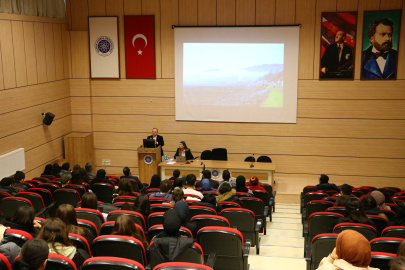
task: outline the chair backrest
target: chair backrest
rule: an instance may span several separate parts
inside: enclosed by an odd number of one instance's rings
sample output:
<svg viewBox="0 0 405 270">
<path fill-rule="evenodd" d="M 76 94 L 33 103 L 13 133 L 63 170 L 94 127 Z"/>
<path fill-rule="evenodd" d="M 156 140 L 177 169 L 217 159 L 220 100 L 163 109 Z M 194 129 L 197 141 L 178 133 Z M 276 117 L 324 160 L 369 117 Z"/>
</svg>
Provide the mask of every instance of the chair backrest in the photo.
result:
<svg viewBox="0 0 405 270">
<path fill-rule="evenodd" d="M 338 234 L 330 233 L 326 233 L 324 234 L 319 234 L 315 236 L 312 240 L 311 249 L 311 269 L 317 269 L 319 265 L 319 264 L 324 257 L 328 257 L 329 254 L 331 254 L 336 245 L 336 241 Z"/>
<path fill-rule="evenodd" d="M 405 239 L 401 238 L 391 237 L 378 237 L 380 238 L 375 238 L 370 241 L 371 251 L 383 252 L 392 253 L 396 254 L 399 246 Z"/>
<path fill-rule="evenodd" d="M 394 211 L 396 214 L 398 210 L 398 205 L 395 203 L 385 203 L 385 205 L 390 207 L 392 211 Z"/>
<path fill-rule="evenodd" d="M 217 215 L 217 212 L 213 209 L 209 207 L 197 205 L 193 205 L 189 206 L 189 214 L 190 218 L 197 215 Z"/>
<path fill-rule="evenodd" d="M 259 156 L 257 160 L 257 162 L 263 162 L 272 163 L 272 161 L 270 157 L 266 156 Z"/>
<path fill-rule="evenodd" d="M 25 231 L 14 229 L 6 229 L 4 233 L 4 238 L 6 238 L 10 241 L 8 242 L 13 242 L 20 247 L 22 247 L 25 242 L 33 238 L 31 234 Z"/>
<path fill-rule="evenodd" d="M 365 236 L 367 240 L 371 241 L 372 239 L 377 238 L 377 231 L 373 226 L 365 224 L 355 223 L 341 223 L 337 225 L 334 228 L 333 232 L 335 233 L 339 233 L 347 229 L 354 230 L 360 233 L 364 236 Z"/>
<path fill-rule="evenodd" d="M 48 206 L 54 201 L 52 193 L 49 190 L 40 188 L 31 188 L 26 191 L 39 194 L 41 196 L 46 207 Z"/>
<path fill-rule="evenodd" d="M 151 204 L 156 204 L 169 203 L 171 200 L 167 198 L 151 197 L 153 198 L 149 198 L 150 204 L 153 205 Z"/>
<path fill-rule="evenodd" d="M 258 198 L 262 200 L 264 204 L 264 206 L 269 206 L 270 198 L 270 196 L 268 192 L 267 191 L 259 190 L 253 190 L 254 197 Z"/>
<path fill-rule="evenodd" d="M 107 221 L 101 225 L 100 234 L 101 235 L 111 235 L 111 233 L 113 230 L 115 223 L 115 221 Z M 144 230 L 143 229 L 139 224 L 135 223 L 134 224 L 143 238 L 144 239 L 146 239 Z"/>
<path fill-rule="evenodd" d="M 69 233 L 68 238 L 69 236 L 69 238 L 76 248 L 82 249 L 86 251 L 92 257 L 91 250 L 90 246 L 87 240 L 82 236 L 77 234 Z"/>
<path fill-rule="evenodd" d="M 264 205 L 263 201 L 258 198 L 252 197 L 242 197 L 240 198 L 239 198 L 242 203 L 245 204 L 246 208 L 250 210 L 254 213 L 257 218 L 262 219 L 263 219 L 264 211 Z"/>
<path fill-rule="evenodd" d="M 302 192 L 303 196 L 309 192 L 314 192 L 315 186 L 306 186 L 304 187 Z"/>
<path fill-rule="evenodd" d="M 77 190 L 79 193 L 81 197 L 87 192 L 87 190 L 83 185 L 73 184 L 69 184 L 69 186 L 73 189 Z"/>
<path fill-rule="evenodd" d="M 186 264 L 195 264 L 204 265 L 204 259 L 203 252 L 201 246 L 197 243 L 193 243 L 192 246 L 191 246 L 180 255 L 175 258 L 173 262 L 181 263 Z M 156 269 L 155 267 L 161 264 L 166 263 L 160 259 L 160 257 L 155 255 L 155 253 L 151 252 L 150 255 L 150 263 L 151 269 Z M 152 248 L 154 244 L 152 240 L 150 247 Z M 180 269 L 178 268 L 170 268 L 173 269 Z M 193 268 L 185 268 L 188 269 L 195 269 Z"/>
<path fill-rule="evenodd" d="M 196 215 L 191 218 L 190 221 L 192 221 L 196 222 L 198 230 L 199 229 L 209 226 L 229 227 L 230 227 L 230 224 L 226 217 L 214 215 Z"/>
<path fill-rule="evenodd" d="M 210 190 L 206 191 L 201 191 L 201 192 L 204 196 L 208 194 L 215 195 L 213 196 L 218 196 L 218 192 L 213 190 Z"/>
<path fill-rule="evenodd" d="M 4 191 L 0 191 L 0 200 L 2 200 L 4 198 L 8 197 L 12 197 L 12 195 Z"/>
<path fill-rule="evenodd" d="M 36 187 L 42 183 L 41 181 L 35 180 L 25 180 L 24 183 L 29 183 L 33 185 L 35 186 L 33 187 Z"/>
<path fill-rule="evenodd" d="M 397 191 L 395 192 L 399 192 L 402 190 L 400 188 L 396 187 L 383 187 L 383 189 L 389 189 Z"/>
<path fill-rule="evenodd" d="M 39 194 L 31 192 L 18 192 L 15 197 L 25 198 L 29 200 L 31 203 L 36 212 L 38 212 L 44 208 L 45 206 L 44 202 L 42 198 Z"/>
<path fill-rule="evenodd" d="M 49 183 L 57 185 L 60 189 L 62 186 L 62 185 L 60 181 L 58 180 L 53 180 L 46 182 Z"/>
<path fill-rule="evenodd" d="M 174 207 L 173 205 L 165 204 L 151 204 L 151 213 L 160 212 L 166 212 L 168 210 L 173 208 Z"/>
<path fill-rule="evenodd" d="M 53 194 L 54 200 L 59 204 L 69 204 L 75 207 L 80 200 L 80 195 L 77 190 L 71 189 L 57 189 Z"/>
<path fill-rule="evenodd" d="M 220 212 L 220 216 L 224 217 L 229 221 L 230 227 L 235 228 L 242 232 L 253 232 L 255 228 L 255 215 L 251 210 L 240 208 L 226 208 L 228 209 L 224 209 Z"/>
<path fill-rule="evenodd" d="M 55 176 L 53 175 L 41 175 L 42 178 L 46 178 L 50 180 L 54 180 L 55 178 Z"/>
<path fill-rule="evenodd" d="M 154 212 L 156 213 L 151 213 L 148 217 L 148 224 L 149 228 L 155 225 L 163 224 L 163 216 L 165 212 Z"/>
<path fill-rule="evenodd" d="M 57 184 L 51 183 L 43 183 L 39 185 L 38 184 L 38 188 L 41 188 L 49 190 L 52 194 L 58 189 L 60 188 Z"/>
<path fill-rule="evenodd" d="M 253 156 L 249 156 L 247 157 L 246 157 L 244 161 L 247 162 L 255 162 L 255 158 Z"/>
<path fill-rule="evenodd" d="M 149 196 L 154 193 L 159 192 L 160 192 L 160 188 L 147 188 L 145 191 L 145 193 Z"/>
<path fill-rule="evenodd" d="M 110 184 L 106 183 L 97 183 L 92 185 L 92 190 L 96 195 L 98 200 L 107 203 L 111 203 L 113 198 L 114 187 Z"/>
<path fill-rule="evenodd" d="M 223 208 L 221 209 L 232 208 L 238 208 L 242 207 L 237 203 L 235 202 L 221 201 L 217 203 L 219 204 L 217 205 L 219 205 Z"/>
<path fill-rule="evenodd" d="M 313 239 L 316 235 L 324 233 L 333 233 L 333 229 L 335 225 L 336 224 L 337 224 L 339 219 L 343 217 L 343 215 L 337 213 L 329 212 L 319 212 L 311 214 L 308 220 L 308 233 L 309 239 Z"/>
<path fill-rule="evenodd" d="M 33 207 L 32 203 L 27 199 L 26 198 L 10 197 L 6 197 L 1 200 L 0 205 L 0 210 L 2 215 L 7 219 L 11 219 L 18 208 L 22 206 L 28 206 Z"/>
<path fill-rule="evenodd" d="M 204 150 L 201 154 L 201 160 L 212 160 L 212 151 L 210 150 Z"/>
<path fill-rule="evenodd" d="M 362 197 L 364 194 L 364 193 L 358 190 L 353 190 L 352 193 L 352 195 L 356 196 L 358 198 Z"/>
<path fill-rule="evenodd" d="M 213 226 L 209 226 L 203 228 L 198 231 L 197 236 L 197 241 L 203 249 L 204 255 L 208 255 L 212 253 L 216 253 L 216 259 L 213 269 L 226 269 L 243 270 L 243 260 L 244 238 L 242 234 L 239 230 L 232 228 Z"/>
<path fill-rule="evenodd" d="M 45 183 L 49 181 L 49 179 L 45 177 L 35 177 L 31 180 L 41 181 L 39 182 Z"/>
<path fill-rule="evenodd" d="M 318 190 L 317 192 L 325 193 L 329 195 L 327 196 L 332 196 L 336 194 L 340 194 L 335 190 Z"/>
<path fill-rule="evenodd" d="M 382 232 L 382 237 L 389 237 L 404 238 L 405 240 L 405 226 L 388 226 L 390 227 L 386 227 Z"/>
<path fill-rule="evenodd" d="M 331 212 L 338 213 L 344 215 L 345 211 L 345 207 L 341 206 L 330 206 L 332 207 L 328 207 L 326 210 L 326 212 Z"/>
<path fill-rule="evenodd" d="M 239 198 L 244 197 L 254 197 L 250 194 L 245 192 L 236 192 L 235 195 L 236 196 Z"/>
<path fill-rule="evenodd" d="M 395 193 L 399 191 L 395 189 L 385 188 L 384 189 L 390 196 L 394 196 Z"/>
<path fill-rule="evenodd" d="M 382 231 L 387 227 L 388 221 L 385 217 L 380 216 L 376 215 L 371 215 L 367 214 L 368 219 L 369 219 L 374 222 L 374 225 L 377 230 L 378 234 L 381 235 Z"/>
<path fill-rule="evenodd" d="M 104 257 L 94 257 L 86 260 L 83 265 L 82 270 L 137 270 L 145 270 L 145 269 L 140 263 L 133 260 L 121 258 L 113 257 L 106 257 L 102 256 Z"/>
<path fill-rule="evenodd" d="M 309 217 L 312 213 L 319 212 L 325 212 L 329 207 L 333 207 L 334 203 L 329 201 L 319 200 L 315 200 L 308 202 L 306 206 L 306 219 L 307 221 Z"/>
<path fill-rule="evenodd" d="M 381 252 L 373 252 L 372 250 L 371 255 L 371 262 L 369 266 L 372 267 L 377 268 L 380 270 L 388 270 L 390 269 L 389 265 L 388 265 L 390 261 L 396 257 L 396 254 Z"/>
<path fill-rule="evenodd" d="M 386 215 L 390 222 L 391 221 L 395 221 L 396 217 L 396 213 L 392 210 L 384 209 L 380 209 L 380 213 L 382 213 Z"/>
<path fill-rule="evenodd" d="M 0 270 L 12 270 L 11 265 L 8 259 L 4 255 L 0 253 Z"/>
<path fill-rule="evenodd" d="M 309 201 L 316 200 L 321 200 L 325 197 L 328 197 L 328 194 L 319 192 L 309 192 L 304 195 L 304 207 L 306 207 L 306 206 Z"/>
<path fill-rule="evenodd" d="M 110 212 L 109 213 L 107 217 L 107 221 L 114 221 L 121 215 L 128 215 L 134 222 L 134 223 L 138 224 L 142 227 L 145 232 L 146 230 L 146 224 L 143 215 L 139 213 L 134 211 L 124 210 L 114 210 Z"/>
<path fill-rule="evenodd" d="M 337 198 L 338 197 L 333 197 L 329 196 L 331 197 L 325 197 L 321 200 L 328 201 L 330 201 L 334 203 L 336 202 Z"/>
<path fill-rule="evenodd" d="M 272 197 L 273 199 L 273 188 L 272 186 L 268 184 L 263 183 L 259 185 L 264 188 L 268 193 L 271 199 Z"/>
<path fill-rule="evenodd" d="M 153 270 L 213 270 L 213 269 L 205 265 L 192 263 L 178 262 L 169 262 L 167 263 L 163 263 L 156 266 Z"/>
<path fill-rule="evenodd" d="M 358 191 L 364 192 L 362 193 L 364 194 L 370 194 L 368 193 L 372 192 L 372 190 L 368 188 L 364 187 L 360 187 L 358 188 L 353 188 L 353 190 Z"/>
<path fill-rule="evenodd" d="M 99 235 L 98 230 L 95 224 L 92 222 L 88 220 L 82 219 L 77 219 L 78 225 L 80 227 L 82 227 L 88 229 L 90 231 L 91 231 L 94 236 L 98 236 Z"/>
<path fill-rule="evenodd" d="M 105 222 L 104 218 L 101 212 L 97 210 L 93 209 L 85 208 L 76 208 L 75 211 L 76 209 L 77 218 L 88 220 L 94 223 L 99 231 L 100 231 L 101 225 L 102 224 Z"/>
<path fill-rule="evenodd" d="M 64 256 L 57 254 L 49 253 L 48 256 L 48 260 L 46 265 L 45 270 L 77 270 L 77 269 L 74 262 L 70 259 Z"/>
<path fill-rule="evenodd" d="M 118 196 L 114 198 L 113 203 L 122 202 L 126 203 L 124 202 L 135 203 L 137 198 L 138 197 L 128 196 Z"/>
<path fill-rule="evenodd" d="M 135 238 L 127 236 L 115 235 L 103 235 L 96 238 L 93 242 L 93 246 L 92 248 L 93 252 L 93 256 L 108 256 L 124 258 L 129 259 L 136 261 L 145 266 L 147 263 L 146 252 L 142 242 Z"/>
<path fill-rule="evenodd" d="M 30 183 L 24 182 L 23 185 L 24 185 L 28 188 L 35 188 L 35 186 L 34 185 Z"/>
<path fill-rule="evenodd" d="M 213 149 L 212 150 L 212 160 L 228 160 L 227 157 L 227 149 L 225 148 L 215 148 Z"/>
<path fill-rule="evenodd" d="M 160 224 L 156 225 L 150 226 L 147 234 L 148 242 L 151 242 L 154 236 L 158 235 L 159 233 L 164 231 L 164 228 L 162 224 Z M 188 237 L 193 238 L 193 236 L 192 232 L 188 229 L 182 226 L 181 227 L 179 230 L 180 235 L 186 236 Z"/>
</svg>

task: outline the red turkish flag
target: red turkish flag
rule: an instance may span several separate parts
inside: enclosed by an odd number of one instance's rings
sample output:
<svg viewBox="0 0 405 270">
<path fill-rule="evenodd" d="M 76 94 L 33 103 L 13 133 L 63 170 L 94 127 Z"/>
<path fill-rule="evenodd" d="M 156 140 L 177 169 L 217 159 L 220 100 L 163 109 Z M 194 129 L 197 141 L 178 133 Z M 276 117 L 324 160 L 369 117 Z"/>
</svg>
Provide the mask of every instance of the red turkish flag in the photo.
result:
<svg viewBox="0 0 405 270">
<path fill-rule="evenodd" d="M 125 28 L 125 43 L 126 65 L 126 78 L 156 78 L 155 55 L 155 45 L 154 22 L 154 15 L 149 15 L 147 16 L 125 16 L 124 20 Z"/>
</svg>

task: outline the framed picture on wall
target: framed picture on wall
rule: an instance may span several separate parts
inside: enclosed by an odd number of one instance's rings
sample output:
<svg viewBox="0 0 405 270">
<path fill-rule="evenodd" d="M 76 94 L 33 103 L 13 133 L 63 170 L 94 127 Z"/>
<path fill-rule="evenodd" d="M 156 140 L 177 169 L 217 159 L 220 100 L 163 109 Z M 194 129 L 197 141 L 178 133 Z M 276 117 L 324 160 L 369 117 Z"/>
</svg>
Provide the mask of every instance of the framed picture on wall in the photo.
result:
<svg viewBox="0 0 405 270">
<path fill-rule="evenodd" d="M 361 79 L 396 79 L 397 75 L 398 52 L 399 44 L 399 39 L 401 20 L 401 10 L 391 10 L 387 11 L 364 11 L 364 17 L 362 59 Z"/>
<path fill-rule="evenodd" d="M 354 79 L 355 46 L 357 23 L 357 12 L 323 12 L 322 14 L 320 63 L 320 79 Z"/>
</svg>

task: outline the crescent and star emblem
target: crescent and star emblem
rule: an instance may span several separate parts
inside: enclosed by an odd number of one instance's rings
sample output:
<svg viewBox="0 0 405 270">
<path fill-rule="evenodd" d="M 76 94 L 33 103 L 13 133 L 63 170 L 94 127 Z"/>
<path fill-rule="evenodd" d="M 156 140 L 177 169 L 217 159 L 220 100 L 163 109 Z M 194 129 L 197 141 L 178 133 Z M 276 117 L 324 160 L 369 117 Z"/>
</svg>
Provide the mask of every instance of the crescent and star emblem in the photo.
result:
<svg viewBox="0 0 405 270">
<path fill-rule="evenodd" d="M 147 38 L 142 34 L 137 34 L 133 37 L 132 42 L 132 43 L 135 48 L 135 40 L 138 38 L 142 38 L 145 42 L 145 47 L 143 48 L 146 48 L 147 44 Z M 137 50 L 138 54 L 138 55 L 142 55 L 142 51 L 143 52 L 140 48 L 138 52 Z"/>
</svg>

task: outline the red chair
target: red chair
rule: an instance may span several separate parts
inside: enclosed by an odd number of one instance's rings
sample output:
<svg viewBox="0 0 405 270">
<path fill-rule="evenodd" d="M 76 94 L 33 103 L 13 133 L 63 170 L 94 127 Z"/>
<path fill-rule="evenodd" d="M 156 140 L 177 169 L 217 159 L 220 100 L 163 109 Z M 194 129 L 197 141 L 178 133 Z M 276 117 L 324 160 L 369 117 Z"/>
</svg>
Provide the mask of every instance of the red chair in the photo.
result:
<svg viewBox="0 0 405 270">
<path fill-rule="evenodd" d="M 381 235 L 382 231 L 387 227 L 388 221 L 387 219 L 381 216 L 375 215 L 368 215 L 367 213 L 366 217 L 367 216 L 369 220 L 373 221 L 375 228 L 377 229 L 378 235 Z"/>
<path fill-rule="evenodd" d="M 92 233 L 94 236 L 98 236 L 99 235 L 98 230 L 96 226 L 93 222 L 87 220 L 81 219 L 77 219 L 78 225 L 80 227 L 86 228 L 87 229 L 92 232 Z"/>
<path fill-rule="evenodd" d="M 173 208 L 173 205 L 165 204 L 151 204 L 150 209 L 151 207 L 151 213 L 160 212 L 166 212 L 168 210 Z"/>
<path fill-rule="evenodd" d="M 124 210 L 114 210 L 110 212 L 109 213 L 107 217 L 107 221 L 114 221 L 121 215 L 128 215 L 134 222 L 135 223 L 140 225 L 145 232 L 147 230 L 145 221 L 143 215 L 139 213 L 134 211 Z"/>
<path fill-rule="evenodd" d="M 31 180 L 41 181 L 39 182 L 45 183 L 49 181 L 49 179 L 45 177 L 35 177 Z"/>
<path fill-rule="evenodd" d="M 306 206 L 306 213 L 305 220 L 303 221 L 308 221 L 309 216 L 314 213 L 317 212 L 325 212 L 329 207 L 333 207 L 334 205 L 334 203 L 328 201 L 320 200 L 313 200 L 309 202 L 308 202 Z"/>
<path fill-rule="evenodd" d="M 33 180 L 25 180 L 24 183 L 29 183 L 33 185 L 35 186 L 33 187 L 38 187 L 38 184 L 39 186 L 42 182 L 41 181 Z"/>
<path fill-rule="evenodd" d="M 250 194 L 245 192 L 236 192 L 235 195 L 236 196 L 239 198 L 242 197 L 254 197 Z"/>
<path fill-rule="evenodd" d="M 401 238 L 389 237 L 380 237 L 374 239 L 370 241 L 371 251 L 392 253 L 396 254 L 398 250 L 399 246 L 405 239 Z"/>
<path fill-rule="evenodd" d="M 48 258 L 48 259 L 45 270 L 46 269 L 55 270 L 77 270 L 77 269 L 73 261 L 70 259 L 64 256 L 57 254 L 49 253 Z"/>
<path fill-rule="evenodd" d="M 397 191 L 395 192 L 399 192 L 402 190 L 400 188 L 396 187 L 383 187 L 383 189 L 389 189 Z"/>
<path fill-rule="evenodd" d="M 328 196 L 332 196 L 336 194 L 340 194 L 335 190 L 317 190 L 317 192 L 319 192 L 328 194 Z"/>
<path fill-rule="evenodd" d="M 59 204 L 69 204 L 75 207 L 81 199 L 80 200 L 80 195 L 77 190 L 71 189 L 57 189 L 53 194 L 55 201 Z"/>
<path fill-rule="evenodd" d="M 100 234 L 101 235 L 110 235 L 113 230 L 114 224 L 115 226 L 115 221 L 107 221 L 101 225 Z M 134 224 L 139 231 L 141 235 L 145 240 L 145 233 L 143 229 L 139 224 L 135 223 Z"/>
<path fill-rule="evenodd" d="M 394 211 L 386 209 L 380 209 L 380 213 L 382 213 L 386 215 L 390 222 L 391 221 L 395 221 L 396 217 L 396 213 Z"/>
<path fill-rule="evenodd" d="M 75 211 L 76 209 L 77 218 L 84 219 L 93 222 L 96 226 L 99 231 L 101 226 L 104 222 L 105 222 L 104 217 L 100 211 L 94 209 L 82 208 L 76 208 Z"/>
<path fill-rule="evenodd" d="M 162 224 L 158 224 L 158 225 L 151 226 L 148 231 L 147 238 L 148 238 L 148 242 L 151 242 L 154 236 L 158 235 L 159 233 L 164 231 L 163 225 Z M 189 229 L 182 226 L 179 230 L 180 235 L 186 236 L 192 238 L 193 238 L 192 232 Z"/>
<path fill-rule="evenodd" d="M 318 268 L 319 264 L 324 257 L 328 257 L 332 252 L 336 245 L 336 240 L 338 236 L 338 234 L 330 233 L 326 233 L 322 234 L 319 234 L 315 236 L 312 240 L 311 245 L 311 256 L 309 262 L 308 260 L 309 267 L 306 268 L 309 270 L 314 270 Z"/>
<path fill-rule="evenodd" d="M 14 215 L 15 211 L 20 207 L 22 206 L 26 206 L 33 207 L 31 203 L 28 199 L 24 198 L 12 197 L 5 197 L 7 198 L 3 198 L 0 204 L 0 210 L 2 215 L 7 219 L 11 219 Z"/>
<path fill-rule="evenodd" d="M 201 246 L 197 243 L 193 243 L 191 247 L 188 248 L 185 252 L 180 255 L 176 257 L 172 263 L 176 263 L 177 261 L 177 264 L 182 263 L 204 265 L 204 259 L 203 252 Z M 155 253 L 152 252 L 150 255 L 150 265 L 151 269 L 156 269 L 155 267 L 165 263 L 163 260 L 161 260 L 159 256 L 155 256 Z M 154 248 L 154 242 L 152 241 L 150 245 L 150 248 Z M 176 269 L 180 269 L 178 268 L 173 268 Z M 189 269 L 191 268 L 186 268 Z"/>
<path fill-rule="evenodd" d="M 225 201 L 220 201 L 222 202 L 218 202 L 218 206 L 219 205 L 223 208 L 221 209 L 232 208 L 241 208 L 241 207 L 238 203 Z"/>
<path fill-rule="evenodd" d="M 42 178 L 46 178 L 50 180 L 54 180 L 55 178 L 55 176 L 53 175 L 43 175 L 39 176 Z"/>
<path fill-rule="evenodd" d="M 113 203 L 122 202 L 126 203 L 124 202 L 135 203 L 137 198 L 138 197 L 128 196 L 118 196 L 114 198 Z"/>
<path fill-rule="evenodd" d="M 111 184 L 105 183 L 97 183 L 92 185 L 92 191 L 97 195 L 97 199 L 105 203 L 111 203 L 113 199 L 114 188 Z"/>
<path fill-rule="evenodd" d="M 38 194 L 41 196 L 44 203 L 45 207 L 49 206 L 54 200 L 53 199 L 52 193 L 49 190 L 40 188 L 31 188 L 26 191 Z"/>
<path fill-rule="evenodd" d="M 121 258 L 111 257 L 94 257 L 85 261 L 83 265 L 82 270 L 112 270 L 110 269 L 119 270 L 145 270 L 145 269 L 140 263 L 133 260 Z"/>
<path fill-rule="evenodd" d="M 153 198 L 149 198 L 150 203 L 151 205 L 154 204 L 158 204 L 167 203 L 171 202 L 171 199 L 166 198 L 152 197 Z"/>
<path fill-rule="evenodd" d="M 151 213 L 148 217 L 148 224 L 149 228 L 155 225 L 163 224 L 163 216 L 165 212 L 154 212 L 156 213 Z"/>
<path fill-rule="evenodd" d="M 69 233 L 69 235 L 68 236 L 70 241 L 73 242 L 74 246 L 76 246 L 76 248 L 82 249 L 86 251 L 90 256 L 90 257 L 92 256 L 91 251 L 91 250 L 90 246 L 87 240 L 82 236 L 77 234 Z"/>
<path fill-rule="evenodd" d="M 4 255 L 0 253 L 0 269 L 3 270 L 12 270 L 9 260 Z"/>
<path fill-rule="evenodd" d="M 18 192 L 15 197 L 24 198 L 28 199 L 31 203 L 33 207 L 37 213 L 44 208 L 46 207 L 42 198 L 39 194 L 31 192 Z"/>
<path fill-rule="evenodd" d="M 222 216 L 212 215 L 196 215 L 189 220 L 197 223 L 198 230 L 204 227 L 211 226 L 226 227 L 230 227 L 230 223 L 229 222 L 226 218 Z"/>
<path fill-rule="evenodd" d="M 4 191 L 0 191 L 0 200 L 2 200 L 4 198 L 8 197 L 12 197 L 11 194 L 8 193 Z"/>
<path fill-rule="evenodd" d="M 328 201 L 335 203 L 337 199 L 337 197 L 325 197 L 321 200 Z"/>
<path fill-rule="evenodd" d="M 364 236 L 365 236 L 367 240 L 371 241 L 372 239 L 377 238 L 377 231 L 373 226 L 365 224 L 355 223 L 341 223 L 337 225 L 334 228 L 333 232 L 338 234 L 343 231 L 347 229 L 354 230 L 360 233 Z"/>
<path fill-rule="evenodd" d="M 377 268 L 381 270 L 388 270 L 390 269 L 389 265 L 388 265 L 390 261 L 396 257 L 396 254 L 381 252 L 371 252 L 371 262 L 369 266 L 372 267 Z"/>
<path fill-rule="evenodd" d="M 21 230 L 11 229 L 6 229 L 4 233 L 4 238 L 5 238 L 9 241 L 7 242 L 12 242 L 14 243 L 20 247 L 22 247 L 25 242 L 33 238 L 31 234 L 27 232 Z"/>
<path fill-rule="evenodd" d="M 333 206 L 328 208 L 327 207 L 326 212 L 331 212 L 338 213 L 344 215 L 345 211 L 345 207 L 339 206 Z"/>
<path fill-rule="evenodd" d="M 213 268 L 207 266 L 202 264 L 191 263 L 179 262 L 171 262 L 167 263 L 163 263 L 156 266 L 153 270 L 213 270 Z"/>
<path fill-rule="evenodd" d="M 148 188 L 145 190 L 146 194 L 146 195 L 151 196 L 149 195 L 153 194 L 157 192 L 160 192 L 160 188 Z"/>
<path fill-rule="evenodd" d="M 52 194 L 58 189 L 60 188 L 57 184 L 53 183 L 45 183 L 38 185 L 38 188 L 41 188 L 49 190 Z"/>
<path fill-rule="evenodd" d="M 217 212 L 213 209 L 209 207 L 197 205 L 191 205 L 193 206 L 189 206 L 189 214 L 190 218 L 197 215 L 217 215 Z"/>
<path fill-rule="evenodd" d="M 405 240 L 405 226 L 388 226 L 390 227 L 386 227 L 382 232 L 382 237 L 389 237 L 404 238 Z"/>
</svg>

